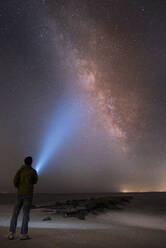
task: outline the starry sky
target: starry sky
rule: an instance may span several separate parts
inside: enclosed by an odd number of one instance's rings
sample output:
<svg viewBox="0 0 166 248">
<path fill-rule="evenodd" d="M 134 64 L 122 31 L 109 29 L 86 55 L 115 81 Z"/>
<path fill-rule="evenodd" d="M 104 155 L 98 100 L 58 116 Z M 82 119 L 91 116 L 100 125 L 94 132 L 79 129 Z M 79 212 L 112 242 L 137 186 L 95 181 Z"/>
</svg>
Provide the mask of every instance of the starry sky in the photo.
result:
<svg viewBox="0 0 166 248">
<path fill-rule="evenodd" d="M 12 178 L 26 156 L 31 155 L 33 159 L 33 165 L 35 169 L 39 161 L 43 161 L 36 192 L 74 193 L 85 192 L 140 191 L 166 191 L 166 72 L 165 68 L 166 60 L 166 0 L 35 0 L 0 0 L 0 6 L 0 132 L 1 136 L 0 143 L 0 192 L 15 192 L 12 182 Z"/>
</svg>

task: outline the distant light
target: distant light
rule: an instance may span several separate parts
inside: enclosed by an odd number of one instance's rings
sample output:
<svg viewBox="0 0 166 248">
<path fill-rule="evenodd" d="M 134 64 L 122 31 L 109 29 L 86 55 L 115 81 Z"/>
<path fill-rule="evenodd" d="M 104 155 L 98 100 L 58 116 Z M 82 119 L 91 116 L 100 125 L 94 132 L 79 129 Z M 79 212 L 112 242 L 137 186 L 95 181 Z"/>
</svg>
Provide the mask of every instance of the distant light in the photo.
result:
<svg viewBox="0 0 166 248">
<path fill-rule="evenodd" d="M 127 193 L 132 191 L 129 191 L 125 189 L 124 190 L 123 188 L 122 193 Z"/>
<path fill-rule="evenodd" d="M 42 169 L 43 169 L 47 162 L 53 155 L 55 156 L 58 151 L 58 150 L 65 142 L 68 137 L 72 135 L 74 128 L 79 117 L 80 110 L 78 106 L 70 100 L 71 101 L 65 101 L 60 103 L 58 110 L 55 112 L 55 116 L 51 119 L 51 125 L 48 121 L 48 128 L 46 134 L 46 136 L 43 141 L 43 145 L 37 162 L 35 168 L 38 173 L 40 173 Z"/>
</svg>

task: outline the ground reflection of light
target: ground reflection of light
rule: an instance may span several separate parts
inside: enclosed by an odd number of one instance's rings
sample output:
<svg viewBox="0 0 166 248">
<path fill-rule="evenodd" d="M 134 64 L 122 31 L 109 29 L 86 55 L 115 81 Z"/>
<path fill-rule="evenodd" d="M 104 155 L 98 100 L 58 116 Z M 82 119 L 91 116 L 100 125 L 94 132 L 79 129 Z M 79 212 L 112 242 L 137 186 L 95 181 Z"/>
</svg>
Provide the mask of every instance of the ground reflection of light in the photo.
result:
<svg viewBox="0 0 166 248">
<path fill-rule="evenodd" d="M 43 142 L 43 146 L 42 148 L 37 162 L 35 168 L 38 173 L 40 173 L 42 169 L 50 157 L 54 154 L 56 154 L 57 150 L 61 145 L 65 143 L 65 141 L 71 133 L 75 125 L 77 120 L 79 119 L 79 115 L 80 111 L 79 112 L 79 107 L 71 101 L 70 102 L 64 101 L 66 102 L 62 104 L 61 103 L 59 108 L 52 120 L 51 125 L 48 124 L 48 130 L 46 134 L 46 136 Z"/>
</svg>

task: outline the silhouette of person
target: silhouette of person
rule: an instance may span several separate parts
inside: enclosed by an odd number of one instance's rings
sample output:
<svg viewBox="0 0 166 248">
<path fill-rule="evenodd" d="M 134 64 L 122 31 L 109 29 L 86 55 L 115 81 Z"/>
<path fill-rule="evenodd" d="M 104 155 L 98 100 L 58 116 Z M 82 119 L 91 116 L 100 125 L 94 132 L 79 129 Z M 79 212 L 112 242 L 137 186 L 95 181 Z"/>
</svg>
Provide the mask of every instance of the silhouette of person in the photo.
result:
<svg viewBox="0 0 166 248">
<path fill-rule="evenodd" d="M 21 230 L 21 235 L 20 239 L 23 240 L 30 239 L 30 237 L 28 234 L 28 226 L 30 210 L 32 205 L 33 193 L 34 184 L 36 184 L 38 180 L 38 176 L 36 170 L 32 168 L 32 157 L 29 156 L 24 159 L 24 163 L 14 176 L 14 180 L 13 181 L 14 185 L 17 189 L 17 194 L 16 203 L 14 207 L 9 230 L 8 239 L 12 240 L 14 239 L 14 235 L 16 231 L 17 223 L 18 216 L 22 207 L 23 207 L 23 216 Z"/>
</svg>

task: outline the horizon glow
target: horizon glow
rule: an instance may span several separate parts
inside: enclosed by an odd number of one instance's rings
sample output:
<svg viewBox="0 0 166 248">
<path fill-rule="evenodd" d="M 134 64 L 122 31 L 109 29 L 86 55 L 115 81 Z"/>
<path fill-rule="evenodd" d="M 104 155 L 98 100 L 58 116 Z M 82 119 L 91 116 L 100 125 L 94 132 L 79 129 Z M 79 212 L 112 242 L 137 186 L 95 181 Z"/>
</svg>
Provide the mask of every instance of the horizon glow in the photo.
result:
<svg viewBox="0 0 166 248">
<path fill-rule="evenodd" d="M 58 110 L 52 120 L 46 135 L 43 146 L 42 148 L 37 162 L 35 168 L 39 175 L 41 171 L 44 167 L 51 156 L 56 153 L 59 148 L 65 143 L 65 139 L 70 135 L 71 135 L 71 131 L 74 127 L 76 123 L 79 118 L 80 109 L 79 109 L 78 105 L 77 105 L 70 101 L 66 101 L 59 105 L 60 106 Z"/>
</svg>

